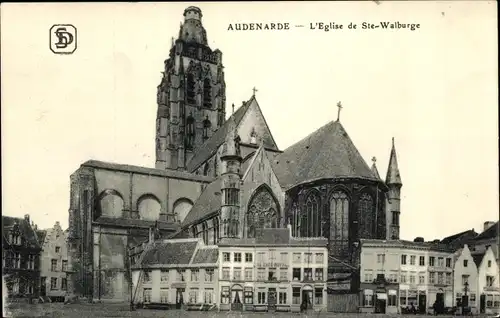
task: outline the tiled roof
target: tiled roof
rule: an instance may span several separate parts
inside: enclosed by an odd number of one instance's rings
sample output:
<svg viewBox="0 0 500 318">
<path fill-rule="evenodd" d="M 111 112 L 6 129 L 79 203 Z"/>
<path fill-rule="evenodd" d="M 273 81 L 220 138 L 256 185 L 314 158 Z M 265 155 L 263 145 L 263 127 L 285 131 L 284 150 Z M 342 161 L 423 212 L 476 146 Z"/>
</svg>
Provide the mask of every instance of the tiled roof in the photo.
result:
<svg viewBox="0 0 500 318">
<path fill-rule="evenodd" d="M 340 122 L 336 121 L 327 124 L 300 141 L 286 149 L 283 153 L 278 155 L 272 160 L 274 169 L 283 188 L 290 188 L 298 184 L 324 178 L 361 178 L 380 181 L 372 172 L 370 168 L 364 160 L 344 129 Z"/>
<path fill-rule="evenodd" d="M 189 264 L 199 240 L 168 240 L 170 241 L 158 242 L 154 242 L 152 246 L 145 251 L 141 261 L 142 266 L 149 265 L 166 264 L 171 265 L 178 264 L 180 265 L 185 264 Z"/>
<path fill-rule="evenodd" d="M 484 257 L 485 253 L 484 252 L 482 253 L 472 253 L 471 255 L 474 261 L 474 262 L 479 269 L 479 267 Z"/>
<path fill-rule="evenodd" d="M 167 170 L 144 167 L 113 163 L 106 162 L 94 160 L 85 161 L 81 166 L 103 169 L 110 170 L 118 171 L 129 172 L 154 176 L 167 177 L 195 181 L 204 182 L 208 183 L 213 181 L 213 177 L 199 175 L 195 175 L 191 173 L 184 172 L 175 170 Z"/>
<path fill-rule="evenodd" d="M 476 235 L 475 240 L 479 240 L 484 239 L 494 238 L 499 236 L 499 223 L 497 220 L 497 222 L 488 228 L 477 236 Z"/>
<path fill-rule="evenodd" d="M 125 227 L 129 227 L 148 228 L 155 225 L 157 222 L 153 221 L 134 219 L 113 218 L 105 217 L 101 216 L 94 221 L 94 223 L 98 223 L 104 225 L 108 225 Z M 162 230 L 169 230 L 176 231 L 181 226 L 177 223 L 165 222 L 157 221 L 158 228 Z"/>
<path fill-rule="evenodd" d="M 19 225 L 19 229 L 23 236 L 27 241 L 32 246 L 36 248 L 41 248 L 41 244 L 39 244 L 37 235 L 31 225 L 26 219 L 7 216 L 2 216 L 3 236 L 7 235 L 7 231 L 16 224 L 16 220 Z"/>
<path fill-rule="evenodd" d="M 216 179 L 216 180 L 208 185 L 195 202 L 193 206 L 183 221 L 182 227 L 184 227 L 210 214 L 219 210 L 222 204 L 221 199 L 221 183 L 220 179 Z"/>
<path fill-rule="evenodd" d="M 218 249 L 219 248 L 210 246 L 211 247 L 207 247 L 199 248 L 196 253 L 196 254 L 193 259 L 192 264 L 203 264 L 216 263 L 218 259 Z"/>
<path fill-rule="evenodd" d="M 472 236 L 476 236 L 477 234 L 472 228 L 471 230 L 467 230 L 450 236 L 443 238 L 440 242 L 440 243 L 445 244 L 452 244 L 458 240 L 468 235 Z"/>
<path fill-rule="evenodd" d="M 187 165 L 187 171 L 193 172 L 202 164 L 216 153 L 218 149 L 224 142 L 228 131 L 230 120 L 234 120 L 234 123 L 237 127 L 241 121 L 243 117 L 249 108 L 252 98 L 249 101 L 245 103 L 235 111 L 213 135 L 201 145 L 194 149 L 193 153 L 195 154 L 192 158 Z"/>
<path fill-rule="evenodd" d="M 221 239 L 218 245 L 221 246 L 279 246 L 286 247 L 301 246 L 322 247 L 327 245 L 327 238 L 294 238 L 290 237 L 290 230 L 287 228 L 276 228 L 272 229 L 268 228 L 269 229 L 263 229 L 257 230 L 256 238 L 225 238 Z"/>
</svg>

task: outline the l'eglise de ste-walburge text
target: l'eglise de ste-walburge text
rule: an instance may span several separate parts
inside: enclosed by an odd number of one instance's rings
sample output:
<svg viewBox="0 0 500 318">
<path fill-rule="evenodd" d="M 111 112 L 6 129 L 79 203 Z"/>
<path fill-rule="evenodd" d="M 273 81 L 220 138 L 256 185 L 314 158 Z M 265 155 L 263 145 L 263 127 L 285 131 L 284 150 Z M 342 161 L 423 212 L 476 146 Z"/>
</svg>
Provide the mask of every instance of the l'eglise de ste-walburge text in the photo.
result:
<svg viewBox="0 0 500 318">
<path fill-rule="evenodd" d="M 386 21 L 382 21 L 377 23 L 367 22 L 363 22 L 359 24 L 352 22 L 348 23 L 345 25 L 340 23 L 332 22 L 311 22 L 309 25 L 309 29 L 314 30 L 322 30 L 324 31 L 350 29 L 352 30 L 363 29 L 391 29 L 395 30 L 400 29 L 408 29 L 414 31 L 421 28 L 419 23 L 402 23 L 398 21 L 392 21 L 394 22 Z"/>
</svg>

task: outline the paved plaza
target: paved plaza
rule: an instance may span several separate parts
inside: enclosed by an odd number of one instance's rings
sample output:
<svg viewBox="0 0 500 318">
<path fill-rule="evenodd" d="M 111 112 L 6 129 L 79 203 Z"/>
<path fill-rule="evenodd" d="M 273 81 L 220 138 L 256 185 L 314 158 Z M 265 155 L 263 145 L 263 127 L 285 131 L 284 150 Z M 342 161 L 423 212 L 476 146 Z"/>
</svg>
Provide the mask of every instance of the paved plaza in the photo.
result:
<svg viewBox="0 0 500 318">
<path fill-rule="evenodd" d="M 307 318 L 348 317 L 375 317 L 379 318 L 388 317 L 397 317 L 401 315 L 362 314 L 330 313 L 326 312 L 318 313 L 303 313 L 299 314 L 287 313 L 246 313 L 224 312 L 201 312 L 177 310 L 159 310 L 139 309 L 135 311 L 130 311 L 127 304 L 73 304 L 65 305 L 58 302 L 53 304 L 38 304 L 34 305 L 22 304 L 13 304 L 8 306 L 8 317 L 74 317 L 83 318 L 90 317 L 94 318 L 105 317 L 155 317 L 184 318 L 211 317 L 215 318 L 220 317 L 232 318 L 261 317 L 302 317 Z M 443 318 L 449 316 L 439 316 Z"/>
</svg>

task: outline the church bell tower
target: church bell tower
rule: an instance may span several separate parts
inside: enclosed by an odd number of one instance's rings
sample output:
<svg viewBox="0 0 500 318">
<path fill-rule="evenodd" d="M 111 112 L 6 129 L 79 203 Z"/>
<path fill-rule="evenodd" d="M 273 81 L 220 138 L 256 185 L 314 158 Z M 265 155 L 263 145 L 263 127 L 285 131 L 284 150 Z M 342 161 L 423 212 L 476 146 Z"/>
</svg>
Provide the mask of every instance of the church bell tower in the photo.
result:
<svg viewBox="0 0 500 318">
<path fill-rule="evenodd" d="M 206 32 L 202 24 L 202 13 L 199 8 L 191 6 L 184 10 L 184 23 L 181 23 L 177 40 L 172 39 L 169 57 L 164 63 L 164 69 L 162 78 L 157 90 L 156 145 L 156 157 L 155 168 L 160 169 L 167 169 L 184 170 L 195 149 L 202 144 L 222 125 L 225 119 L 225 85 L 221 51 L 216 48 L 213 52 L 208 45 Z"/>
</svg>

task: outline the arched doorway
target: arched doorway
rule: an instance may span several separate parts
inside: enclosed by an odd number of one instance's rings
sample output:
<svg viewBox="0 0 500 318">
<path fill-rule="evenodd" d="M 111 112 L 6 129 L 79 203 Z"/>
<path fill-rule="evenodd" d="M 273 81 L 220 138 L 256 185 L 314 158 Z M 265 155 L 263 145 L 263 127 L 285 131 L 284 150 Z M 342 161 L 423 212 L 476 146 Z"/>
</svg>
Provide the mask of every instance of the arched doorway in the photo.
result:
<svg viewBox="0 0 500 318">
<path fill-rule="evenodd" d="M 305 285 L 302 289 L 302 298 L 301 309 L 303 310 L 312 309 L 313 307 L 313 290 L 312 286 L 308 285 Z"/>
<path fill-rule="evenodd" d="M 231 310 L 236 311 L 242 311 L 243 307 L 243 289 L 241 285 L 233 285 L 231 288 Z"/>
</svg>

